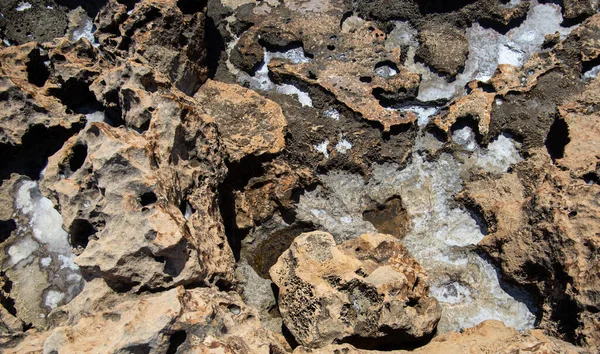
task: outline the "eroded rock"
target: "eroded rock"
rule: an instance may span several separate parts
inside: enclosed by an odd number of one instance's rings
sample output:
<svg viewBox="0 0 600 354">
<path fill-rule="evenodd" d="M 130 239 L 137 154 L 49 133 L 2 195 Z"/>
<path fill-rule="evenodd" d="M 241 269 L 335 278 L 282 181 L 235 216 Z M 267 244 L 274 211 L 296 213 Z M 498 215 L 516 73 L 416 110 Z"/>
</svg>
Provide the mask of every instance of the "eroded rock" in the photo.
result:
<svg viewBox="0 0 600 354">
<path fill-rule="evenodd" d="M 288 251 L 284 252 L 270 272 L 272 280 L 279 288 L 279 307 L 285 324 L 298 342 L 305 346 L 317 348 L 339 341 L 348 341 L 370 347 L 386 344 L 401 346 L 425 340 L 431 335 L 440 317 L 440 309 L 437 301 L 429 296 L 429 285 L 427 275 L 399 241 L 388 235 L 378 234 L 364 235 L 336 246 L 332 236 L 323 232 L 304 233 L 296 238 Z"/>
</svg>

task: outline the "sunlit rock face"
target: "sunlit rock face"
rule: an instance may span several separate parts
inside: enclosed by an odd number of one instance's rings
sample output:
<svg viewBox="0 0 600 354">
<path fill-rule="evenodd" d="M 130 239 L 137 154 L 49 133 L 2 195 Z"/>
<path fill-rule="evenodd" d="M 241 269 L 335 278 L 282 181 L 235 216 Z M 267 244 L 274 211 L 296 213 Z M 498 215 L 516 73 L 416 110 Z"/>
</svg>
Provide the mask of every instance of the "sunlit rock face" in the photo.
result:
<svg viewBox="0 0 600 354">
<path fill-rule="evenodd" d="M 362 214 L 374 205 L 382 205 L 391 198 L 400 198 L 409 220 L 410 225 L 398 225 L 395 227 L 411 229 L 402 239 L 407 248 L 428 273 L 431 279 L 431 294 L 439 300 L 444 310 L 438 329 L 440 333 L 468 328 L 488 319 L 498 319 L 510 326 L 520 329 L 532 328 L 535 321 L 535 312 L 528 295 L 503 283 L 492 264 L 478 253 L 475 246 L 483 239 L 485 230 L 469 212 L 457 204 L 453 196 L 463 188 L 463 177 L 474 171 L 502 173 L 512 164 L 521 160 L 517 149 L 518 143 L 505 136 L 500 136 L 486 148 L 479 147 L 470 128 L 466 127 L 454 133 L 456 145 L 463 146 L 454 156 L 443 152 L 436 160 L 428 161 L 424 154 L 427 148 L 436 145 L 435 137 L 423 135 L 417 139 L 417 148 L 410 163 L 404 167 L 392 164 L 375 166 L 370 179 L 344 172 L 334 172 L 321 176 L 324 185 L 302 195 L 298 207 L 298 219 L 315 224 L 319 228 L 331 233 L 339 243 L 354 238 L 361 233 L 372 232 L 377 229 Z"/>
</svg>

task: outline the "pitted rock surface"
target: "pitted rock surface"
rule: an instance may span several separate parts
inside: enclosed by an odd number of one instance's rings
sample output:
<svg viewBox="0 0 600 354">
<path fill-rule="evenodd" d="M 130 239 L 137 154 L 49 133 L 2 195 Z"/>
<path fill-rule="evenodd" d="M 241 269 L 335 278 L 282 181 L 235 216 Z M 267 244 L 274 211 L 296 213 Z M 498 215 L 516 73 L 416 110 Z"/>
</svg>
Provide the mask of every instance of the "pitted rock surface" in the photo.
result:
<svg viewBox="0 0 600 354">
<path fill-rule="evenodd" d="M 427 275 L 399 241 L 392 236 L 380 234 L 364 235 L 336 246 L 333 237 L 326 233 L 317 231 L 299 235 L 270 271 L 271 277 L 279 289 L 279 307 L 285 324 L 297 340 L 304 346 L 316 348 L 339 341 L 352 341 L 368 346 L 384 343 L 407 344 L 425 340 L 432 334 L 441 312 L 436 300 L 430 297 Z"/>
</svg>

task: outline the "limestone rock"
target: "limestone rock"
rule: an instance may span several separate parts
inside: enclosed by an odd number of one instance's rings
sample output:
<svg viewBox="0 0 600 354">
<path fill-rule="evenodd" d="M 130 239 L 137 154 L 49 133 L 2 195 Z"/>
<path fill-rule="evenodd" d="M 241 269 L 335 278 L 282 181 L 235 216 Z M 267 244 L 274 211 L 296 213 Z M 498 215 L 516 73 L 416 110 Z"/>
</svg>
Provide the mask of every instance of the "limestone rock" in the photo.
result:
<svg viewBox="0 0 600 354">
<path fill-rule="evenodd" d="M 596 161 L 595 152 L 591 149 L 576 153 L 562 159 L 564 166 L 573 167 L 572 171 L 552 165 L 546 151 L 537 150 L 528 160 L 516 166 L 515 171 L 498 178 L 482 178 L 469 183 L 459 197 L 481 211 L 490 228 L 490 233 L 480 242 L 480 246 L 500 265 L 504 275 L 509 279 L 534 291 L 542 312 L 541 326 L 552 334 L 582 345 L 597 348 L 600 342 L 597 302 L 600 279 L 596 270 L 600 265 L 596 255 L 600 240 L 597 220 L 600 212 L 596 201 L 600 195 L 600 187 L 595 183 L 588 184 L 581 174 L 590 169 L 596 169 L 590 162 Z M 577 133 L 577 127 L 586 131 L 590 129 L 586 118 L 582 117 L 579 127 L 574 123 L 569 145 L 581 146 L 592 131 Z"/>
<path fill-rule="evenodd" d="M 115 0 L 111 0 L 98 15 L 95 21 L 98 28 L 96 35 L 99 39 L 102 51 L 113 52 L 123 58 L 136 57 L 148 64 L 159 72 L 165 73 L 177 88 L 191 96 L 207 78 L 207 69 L 205 65 L 206 51 L 204 44 L 205 10 L 200 3 L 172 0 L 146 0 L 137 3 L 130 13 L 126 8 Z"/>
<path fill-rule="evenodd" d="M 410 353 L 425 354 L 467 354 L 490 353 L 518 353 L 522 352 L 543 353 L 563 353 L 567 354 L 586 353 L 592 353 L 584 349 L 576 347 L 570 344 L 545 335 L 539 330 L 533 330 L 522 334 L 511 328 L 505 326 L 501 321 L 489 320 L 474 327 L 467 329 L 460 333 L 452 332 L 435 337 L 431 342 L 424 346 L 411 351 L 400 350 L 384 351 L 371 351 L 361 350 L 347 344 L 341 345 L 331 345 L 317 350 L 300 347 L 294 350 L 294 354 L 337 354 L 341 353 L 348 354 L 381 354 L 385 353 L 396 354 L 406 354 Z"/>
<path fill-rule="evenodd" d="M 83 351 L 90 353 L 144 352 L 153 353 L 164 353 L 168 350 L 179 353 L 188 352 L 210 353 L 215 352 L 257 353 L 285 352 L 290 349 L 282 337 L 260 327 L 256 312 L 247 307 L 237 294 L 221 292 L 210 288 L 199 288 L 187 290 L 180 287 L 154 294 L 138 295 L 127 295 L 115 293 L 100 278 L 88 283 L 80 296 L 56 314 L 58 326 L 54 330 L 40 334 L 34 333 L 11 349 L 6 350 L 5 353 L 41 352 L 79 353 Z"/>
<path fill-rule="evenodd" d="M 194 97 L 208 114 L 215 119 L 231 161 L 237 162 L 249 155 L 258 156 L 266 154 L 275 154 L 281 152 L 285 146 L 285 136 L 287 123 L 280 106 L 273 101 L 264 97 L 253 91 L 234 84 L 228 84 L 210 80 L 201 87 Z"/>
<path fill-rule="evenodd" d="M 187 116 L 181 114 L 182 107 L 167 98 L 163 100 L 154 112 L 158 117 L 145 138 L 134 131 L 111 127 L 103 123 L 94 123 L 66 143 L 64 147 L 50 159 L 42 185 L 44 190 L 59 206 L 64 219 L 64 228 L 71 234 L 71 242 L 79 254 L 75 261 L 89 277 L 103 277 L 113 287 L 126 290 L 148 289 L 200 282 L 231 279 L 232 256 L 226 242 L 218 208 L 214 203 L 214 178 L 209 182 L 201 182 L 202 176 L 212 176 L 212 171 L 205 169 L 203 159 L 211 159 L 211 154 L 203 151 L 201 144 L 190 144 L 191 149 L 173 144 L 178 139 L 196 139 L 208 132 L 203 138 L 210 140 L 210 123 L 202 129 L 203 118 L 188 110 Z M 178 163 L 170 168 L 162 168 L 167 159 L 176 159 Z M 219 159 L 213 155 L 210 168 L 217 168 Z"/>
<path fill-rule="evenodd" d="M 323 232 L 304 233 L 296 238 L 288 251 L 284 252 L 270 272 L 272 280 L 279 288 L 279 306 L 284 322 L 299 343 L 308 347 L 317 348 L 339 341 L 349 341 L 372 347 L 388 343 L 405 344 L 426 340 L 433 332 L 441 314 L 437 300 L 429 296 L 429 286 L 427 275 L 399 241 L 392 236 L 379 234 L 364 235 L 336 246 L 332 236 Z"/>
</svg>

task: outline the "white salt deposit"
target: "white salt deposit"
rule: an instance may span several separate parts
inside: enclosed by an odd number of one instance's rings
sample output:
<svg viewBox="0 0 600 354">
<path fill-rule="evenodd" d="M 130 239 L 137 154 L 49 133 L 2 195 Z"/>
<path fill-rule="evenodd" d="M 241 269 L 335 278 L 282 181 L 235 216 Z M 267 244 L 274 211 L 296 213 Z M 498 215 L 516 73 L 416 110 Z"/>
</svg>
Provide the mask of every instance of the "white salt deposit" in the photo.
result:
<svg viewBox="0 0 600 354">
<path fill-rule="evenodd" d="M 316 145 L 313 145 L 313 148 L 317 151 L 323 154 L 326 159 L 330 158 L 329 157 L 328 147 L 330 142 L 328 141 L 330 140 L 326 140 L 321 143 Z"/>
<path fill-rule="evenodd" d="M 10 265 L 16 265 L 20 262 L 24 260 L 29 258 L 37 249 L 39 245 L 35 241 L 28 237 L 20 240 L 11 246 L 8 250 L 8 254 L 10 257 Z"/>
<path fill-rule="evenodd" d="M 48 275 L 48 280 L 53 290 L 46 291 L 45 303 L 48 307 L 53 308 L 64 302 L 68 302 L 80 292 L 82 287 L 82 279 L 78 267 L 74 262 L 74 257 L 68 235 L 62 228 L 62 217 L 54 208 L 52 202 L 41 194 L 37 183 L 33 181 L 23 181 L 20 186 L 15 197 L 15 208 L 30 221 L 25 225 L 19 225 L 19 231 L 24 234 L 21 239 L 11 246 L 8 251 L 13 266 L 17 269 L 29 266 L 32 262 L 24 264 L 25 259 L 36 260 L 33 265 L 37 266 L 38 260 L 40 265 Z"/>
<path fill-rule="evenodd" d="M 346 139 L 342 139 L 337 143 L 335 147 L 336 151 L 337 151 L 342 154 L 346 154 L 352 147 L 352 144 Z"/>
<path fill-rule="evenodd" d="M 333 108 L 330 108 L 323 111 L 323 115 L 328 118 L 333 119 L 339 121 L 341 117 L 341 115 L 339 111 Z"/>
<path fill-rule="evenodd" d="M 487 149 L 480 148 L 476 141 L 475 135 L 471 128 L 467 126 L 453 132 L 452 137 L 453 141 L 458 144 L 463 146 L 467 150 L 474 153 L 467 160 L 477 167 L 489 172 L 500 173 L 505 172 L 514 164 L 523 160 L 519 153 L 520 144 L 512 139 L 508 136 L 503 134 L 499 136 L 488 145 Z"/>
<path fill-rule="evenodd" d="M 397 70 L 392 67 L 387 65 L 383 65 L 375 69 L 376 74 L 385 78 L 389 78 L 394 76 L 398 74 Z"/>
<path fill-rule="evenodd" d="M 106 116 L 104 111 L 94 111 L 96 112 L 89 113 L 85 115 L 86 120 L 88 124 L 94 122 L 105 122 L 106 120 Z"/>
<path fill-rule="evenodd" d="M 596 78 L 598 74 L 600 71 L 600 65 L 599 65 L 592 68 L 584 73 L 583 76 L 584 79 L 591 79 Z"/>
<path fill-rule="evenodd" d="M 64 293 L 54 290 L 49 290 L 46 295 L 45 300 L 45 305 L 52 309 L 56 308 L 59 304 L 64 298 L 65 297 Z"/>
<path fill-rule="evenodd" d="M 312 101 L 308 93 L 293 85 L 289 84 L 276 84 L 271 81 L 269 74 L 268 65 L 273 58 L 277 58 L 286 59 L 295 64 L 302 63 L 306 63 L 311 62 L 309 58 L 305 57 L 303 49 L 300 47 L 283 52 L 272 52 L 264 49 L 264 58 L 263 62 L 253 77 L 244 72 L 237 69 L 231 64 L 229 69 L 235 68 L 232 72 L 237 75 L 239 83 L 246 83 L 253 89 L 264 91 L 275 91 L 283 94 L 295 96 L 302 105 L 312 107 Z M 227 49 L 231 51 L 236 44 Z"/>
<path fill-rule="evenodd" d="M 72 33 L 71 38 L 72 41 L 77 41 L 82 38 L 87 39 L 94 47 L 100 46 L 93 35 L 95 28 L 92 18 L 86 15 L 82 15 L 82 21 Z"/>
<path fill-rule="evenodd" d="M 21 2 L 15 9 L 16 11 L 21 12 L 32 8 L 32 5 L 28 2 Z"/>
<path fill-rule="evenodd" d="M 440 107 L 427 107 L 415 105 L 413 106 L 409 106 L 398 109 L 398 111 L 410 111 L 416 114 L 418 117 L 417 123 L 419 127 L 423 127 L 429 123 L 430 117 L 438 113 Z"/>
</svg>

